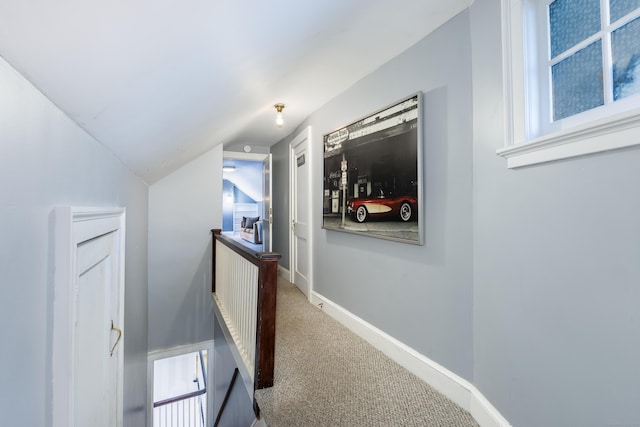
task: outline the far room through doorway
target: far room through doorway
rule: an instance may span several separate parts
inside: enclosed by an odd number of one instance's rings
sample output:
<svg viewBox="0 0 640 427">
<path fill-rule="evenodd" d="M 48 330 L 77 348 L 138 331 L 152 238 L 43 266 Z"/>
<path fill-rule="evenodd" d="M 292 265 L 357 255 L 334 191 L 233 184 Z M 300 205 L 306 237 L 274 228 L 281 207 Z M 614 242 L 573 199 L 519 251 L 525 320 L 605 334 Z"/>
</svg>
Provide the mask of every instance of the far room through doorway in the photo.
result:
<svg viewBox="0 0 640 427">
<path fill-rule="evenodd" d="M 252 245 L 262 251 L 271 251 L 271 173 L 271 154 L 253 154 L 229 152 L 225 152 L 223 162 L 223 208 L 222 231 L 236 236 L 244 242 Z"/>
</svg>

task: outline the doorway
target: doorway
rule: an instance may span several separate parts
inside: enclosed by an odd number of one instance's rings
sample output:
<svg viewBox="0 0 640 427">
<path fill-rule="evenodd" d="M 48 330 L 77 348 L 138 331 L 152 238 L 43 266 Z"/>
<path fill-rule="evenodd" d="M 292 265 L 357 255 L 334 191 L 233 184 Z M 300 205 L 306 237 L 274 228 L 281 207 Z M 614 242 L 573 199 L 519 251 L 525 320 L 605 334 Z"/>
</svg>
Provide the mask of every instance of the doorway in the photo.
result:
<svg viewBox="0 0 640 427">
<path fill-rule="evenodd" d="M 291 202 L 290 209 L 290 281 L 298 287 L 309 300 L 311 298 L 312 284 L 312 233 L 311 196 L 313 192 L 311 188 L 312 153 L 310 149 L 311 133 L 311 127 L 309 126 L 290 142 L 290 198 Z"/>
<path fill-rule="evenodd" d="M 248 218 L 259 218 L 260 225 L 259 234 L 259 244 L 264 252 L 272 252 L 272 207 L 271 196 L 272 186 L 271 169 L 272 165 L 271 154 L 263 154 L 224 152 L 223 157 L 223 224 L 222 231 L 240 235 L 243 217 Z"/>
</svg>

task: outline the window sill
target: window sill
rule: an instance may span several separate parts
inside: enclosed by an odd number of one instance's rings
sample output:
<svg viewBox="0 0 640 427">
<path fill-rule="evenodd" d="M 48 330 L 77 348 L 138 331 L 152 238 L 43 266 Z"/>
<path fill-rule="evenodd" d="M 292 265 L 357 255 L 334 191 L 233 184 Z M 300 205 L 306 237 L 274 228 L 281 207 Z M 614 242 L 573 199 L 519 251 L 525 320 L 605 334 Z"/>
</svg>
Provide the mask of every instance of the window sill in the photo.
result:
<svg viewBox="0 0 640 427">
<path fill-rule="evenodd" d="M 519 143 L 497 150 L 498 155 L 507 159 L 507 168 L 515 168 L 569 158 L 636 145 L 640 145 L 640 112 L 636 110 L 631 112 L 602 120 L 568 130 L 564 130 L 528 141 Z"/>
</svg>

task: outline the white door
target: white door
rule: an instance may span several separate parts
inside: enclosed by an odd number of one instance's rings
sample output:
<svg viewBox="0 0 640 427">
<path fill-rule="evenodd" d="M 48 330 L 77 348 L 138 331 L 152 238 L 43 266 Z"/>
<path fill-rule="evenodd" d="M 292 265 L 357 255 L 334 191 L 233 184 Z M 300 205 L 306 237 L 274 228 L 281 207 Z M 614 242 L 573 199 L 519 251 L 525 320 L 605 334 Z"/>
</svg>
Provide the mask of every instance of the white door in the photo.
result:
<svg viewBox="0 0 640 427">
<path fill-rule="evenodd" d="M 291 270 L 291 280 L 309 299 L 311 294 L 311 240 L 310 207 L 310 153 L 309 148 L 310 128 L 307 128 L 304 132 L 297 136 L 291 143 L 291 252 L 290 266 Z"/>
<path fill-rule="evenodd" d="M 120 355 L 117 349 L 120 344 L 121 332 L 118 328 L 119 324 L 118 307 L 118 292 L 119 262 L 115 254 L 116 232 L 111 232 L 81 243 L 77 246 L 77 259 L 76 304 L 74 372 L 74 425 L 79 426 L 116 426 L 118 409 L 117 401 L 118 371 L 118 362 Z"/>
<path fill-rule="evenodd" d="M 85 208 L 61 207 L 56 209 L 54 303 L 53 330 L 52 375 L 53 427 L 121 427 L 123 423 L 123 359 L 122 324 L 124 320 L 125 208 Z"/>
</svg>

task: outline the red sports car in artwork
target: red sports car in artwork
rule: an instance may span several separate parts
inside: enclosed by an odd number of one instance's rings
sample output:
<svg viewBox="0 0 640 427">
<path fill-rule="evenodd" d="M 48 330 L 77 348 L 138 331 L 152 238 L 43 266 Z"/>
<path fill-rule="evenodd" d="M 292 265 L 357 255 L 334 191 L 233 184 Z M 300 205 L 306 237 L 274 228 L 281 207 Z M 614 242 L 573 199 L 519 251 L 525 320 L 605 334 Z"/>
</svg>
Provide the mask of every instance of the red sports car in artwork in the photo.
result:
<svg viewBox="0 0 640 427">
<path fill-rule="evenodd" d="M 398 219 L 404 222 L 410 221 L 417 214 L 417 199 L 412 196 L 381 196 L 377 197 L 353 198 L 348 201 L 347 211 L 357 222 L 362 223 L 370 219 L 385 219 L 389 220 Z"/>
</svg>

